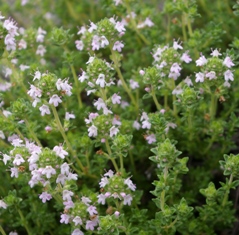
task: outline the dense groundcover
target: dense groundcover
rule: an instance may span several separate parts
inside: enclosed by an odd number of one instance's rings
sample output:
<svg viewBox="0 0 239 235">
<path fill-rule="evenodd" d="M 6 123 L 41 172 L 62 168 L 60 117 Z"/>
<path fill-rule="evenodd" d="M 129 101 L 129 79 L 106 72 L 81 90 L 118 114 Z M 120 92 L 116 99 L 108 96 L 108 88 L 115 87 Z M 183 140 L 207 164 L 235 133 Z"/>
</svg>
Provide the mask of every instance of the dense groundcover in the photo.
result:
<svg viewBox="0 0 239 235">
<path fill-rule="evenodd" d="M 0 17 L 0 235 L 88 235 L 92 234 L 163 235 L 239 235 L 238 213 L 239 181 L 239 70 L 238 66 L 239 38 L 239 3 L 232 0 L 138 0 L 10 0 L 1 0 Z"/>
</svg>

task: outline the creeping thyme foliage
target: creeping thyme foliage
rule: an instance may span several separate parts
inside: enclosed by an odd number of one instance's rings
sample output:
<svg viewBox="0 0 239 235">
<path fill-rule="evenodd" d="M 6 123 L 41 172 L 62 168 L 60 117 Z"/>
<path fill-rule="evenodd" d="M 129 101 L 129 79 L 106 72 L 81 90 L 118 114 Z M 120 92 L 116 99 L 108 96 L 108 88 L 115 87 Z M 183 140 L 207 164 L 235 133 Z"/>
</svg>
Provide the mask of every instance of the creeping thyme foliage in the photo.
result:
<svg viewBox="0 0 239 235">
<path fill-rule="evenodd" d="M 229 0 L 211 2 L 207 0 L 172 0 L 150 1 L 120 0 L 78 1 L 43 1 L 23 0 L 11 1 L 3 0 L 1 4 L 0 21 L 0 188 L 0 235 L 47 234 L 57 235 L 124 234 L 130 235 L 217 234 L 238 234 L 238 207 L 237 202 L 239 181 L 238 114 L 238 94 L 239 80 L 238 59 L 239 49 L 238 16 L 239 3 Z"/>
</svg>

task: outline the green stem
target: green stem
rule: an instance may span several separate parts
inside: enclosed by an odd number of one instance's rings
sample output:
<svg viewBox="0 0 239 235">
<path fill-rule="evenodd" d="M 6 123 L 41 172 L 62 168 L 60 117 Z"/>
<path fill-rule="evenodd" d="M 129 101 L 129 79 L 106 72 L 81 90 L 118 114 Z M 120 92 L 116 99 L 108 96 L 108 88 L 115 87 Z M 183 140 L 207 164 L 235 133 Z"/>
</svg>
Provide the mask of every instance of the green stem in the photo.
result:
<svg viewBox="0 0 239 235">
<path fill-rule="evenodd" d="M 31 136 L 37 144 L 41 147 L 42 147 L 41 142 L 40 141 L 36 135 L 33 131 L 30 124 L 27 119 L 24 119 L 24 121 L 28 130 L 29 131 Z"/>
<path fill-rule="evenodd" d="M 79 84 L 75 69 L 73 65 L 70 65 L 71 71 L 73 75 L 74 80 L 76 87 L 76 94 L 78 101 L 79 107 L 81 110 L 83 106 L 80 94 L 81 92 L 79 86 Z"/>
<path fill-rule="evenodd" d="M 129 151 L 130 162 L 133 170 L 134 175 L 136 175 L 136 169 L 133 155 L 131 151 Z"/>
<path fill-rule="evenodd" d="M 119 155 L 120 159 L 120 167 L 122 173 L 124 169 L 124 165 L 123 158 L 122 154 Z"/>
<path fill-rule="evenodd" d="M 80 168 L 84 173 L 85 171 L 85 169 L 81 162 L 77 157 L 75 152 L 72 147 L 66 135 L 63 127 L 60 120 L 56 109 L 55 106 L 51 105 L 51 106 L 55 120 L 57 124 L 58 128 L 58 129 L 60 132 L 67 146 L 67 147 L 74 158 L 77 162 Z"/>
<path fill-rule="evenodd" d="M 3 229 L 1 225 L 0 226 L 0 231 L 2 235 L 7 235 Z"/>
<path fill-rule="evenodd" d="M 185 17 L 185 13 L 183 13 L 182 16 L 181 21 L 182 19 L 182 29 L 183 39 L 185 43 L 187 41 L 186 26 L 186 22 L 184 21 L 186 21 Z"/>
<path fill-rule="evenodd" d="M 31 235 L 32 234 L 28 225 L 27 221 L 23 215 L 20 209 L 17 209 L 18 213 L 19 214 L 22 221 L 23 225 L 26 230 L 28 235 Z"/>
<path fill-rule="evenodd" d="M 107 151 L 110 157 L 110 159 L 116 171 L 116 172 L 120 172 L 117 164 L 114 158 L 113 158 L 111 149 L 109 145 L 108 139 L 106 139 L 105 143 Z"/>
<path fill-rule="evenodd" d="M 230 178 L 228 184 L 228 188 L 225 193 L 222 203 L 222 206 L 223 208 L 228 200 L 228 196 L 231 186 L 233 180 L 233 176 L 231 173 Z"/>
<path fill-rule="evenodd" d="M 217 98 L 214 93 L 211 94 L 211 98 L 210 113 L 210 120 L 213 120 L 216 114 L 217 106 Z"/>
<path fill-rule="evenodd" d="M 150 45 L 150 43 L 145 37 L 143 34 L 141 34 L 137 26 L 135 19 L 131 17 L 131 11 L 132 13 L 130 5 L 128 1 L 125 1 L 125 5 L 127 10 L 128 15 L 130 16 L 130 20 L 132 24 L 133 28 L 133 29 L 140 38 L 146 45 Z"/>
<path fill-rule="evenodd" d="M 164 210 L 165 200 L 165 191 L 164 189 L 161 193 L 160 200 L 160 207 L 162 211 Z M 167 166 L 164 170 L 164 184 L 166 184 L 166 182 L 168 174 L 168 169 Z"/>
<path fill-rule="evenodd" d="M 159 112 L 161 109 L 161 105 L 159 103 L 155 94 L 155 91 L 152 85 L 151 90 L 151 94 L 153 98 L 155 104 Z"/>
<path fill-rule="evenodd" d="M 135 99 L 131 92 L 131 91 L 127 85 L 124 79 L 120 69 L 119 70 L 119 66 L 118 61 L 116 57 L 116 53 L 113 51 L 111 45 L 110 47 L 111 49 L 112 59 L 115 65 L 115 69 L 119 78 L 121 82 L 123 87 L 127 93 L 130 98 L 132 102 L 136 107 L 137 111 L 138 109 L 138 104 Z"/>
</svg>

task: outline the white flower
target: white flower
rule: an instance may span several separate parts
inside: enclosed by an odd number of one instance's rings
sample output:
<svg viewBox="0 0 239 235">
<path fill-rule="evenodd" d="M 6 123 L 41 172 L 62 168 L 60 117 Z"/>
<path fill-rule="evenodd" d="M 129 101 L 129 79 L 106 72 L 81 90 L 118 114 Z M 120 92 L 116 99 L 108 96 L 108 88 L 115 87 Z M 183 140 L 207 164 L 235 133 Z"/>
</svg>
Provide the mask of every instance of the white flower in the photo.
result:
<svg viewBox="0 0 239 235">
<path fill-rule="evenodd" d="M 20 164 L 23 163 L 26 161 L 22 158 L 22 155 L 18 154 L 17 153 L 13 162 L 13 164 L 14 164 L 18 166 L 22 165 Z"/>
<path fill-rule="evenodd" d="M 190 63 L 192 60 L 188 54 L 189 53 L 183 53 L 183 54 L 180 59 L 186 63 Z"/>
<path fill-rule="evenodd" d="M 197 66 L 201 66 L 207 63 L 207 59 L 202 55 L 196 62 L 196 64 Z"/>
<path fill-rule="evenodd" d="M 83 71 L 81 76 L 79 76 L 78 80 L 81 82 L 83 82 L 88 79 L 88 77 L 85 71 Z"/>
<path fill-rule="evenodd" d="M 11 158 L 12 157 L 6 154 L 3 154 L 3 161 L 6 166 L 7 163 Z"/>
<path fill-rule="evenodd" d="M 174 41 L 173 46 L 173 47 L 175 50 L 179 49 L 183 49 L 183 47 L 176 41 Z"/>
<path fill-rule="evenodd" d="M 54 94 L 51 98 L 50 97 L 49 104 L 53 104 L 56 108 L 60 102 L 61 104 L 62 102 L 62 101 L 58 95 Z"/>
<path fill-rule="evenodd" d="M 119 130 L 117 127 L 113 126 L 110 128 L 110 137 L 112 137 L 116 135 L 118 135 L 116 134 L 120 131 Z"/>
<path fill-rule="evenodd" d="M 105 109 L 106 108 L 106 104 L 104 102 L 102 98 L 98 98 L 98 99 L 94 104 L 94 106 L 98 109 L 96 110 Z"/>
<path fill-rule="evenodd" d="M 204 74 L 201 72 L 197 73 L 196 74 L 196 80 L 194 81 L 199 82 L 204 82 Z"/>
<path fill-rule="evenodd" d="M 98 79 L 97 77 L 96 84 L 98 85 L 102 88 L 105 87 L 105 82 L 106 84 L 105 79 L 105 75 L 103 74 L 99 74 Z"/>
<path fill-rule="evenodd" d="M 65 120 L 75 119 L 75 115 L 71 113 L 67 112 L 66 112 L 65 116 Z"/>
<path fill-rule="evenodd" d="M 56 154 L 58 156 L 62 159 L 64 159 L 66 155 L 67 157 L 68 153 L 68 152 L 64 150 L 62 146 L 55 146 L 53 149 L 53 150 Z"/>
<path fill-rule="evenodd" d="M 2 200 L 0 200 L 0 208 L 2 208 L 6 209 L 7 208 L 7 204 Z"/>
<path fill-rule="evenodd" d="M 96 130 L 98 130 L 96 126 L 92 125 L 92 126 L 88 128 L 88 133 L 89 131 L 88 136 L 91 137 L 96 137 L 98 133 L 98 131 Z"/>
<path fill-rule="evenodd" d="M 41 73 L 38 71 L 36 71 L 34 75 L 33 81 L 37 79 L 40 80 L 41 77 Z"/>
<path fill-rule="evenodd" d="M 0 137 L 1 139 L 5 139 L 5 135 L 4 135 L 3 131 L 0 130 Z"/>
<path fill-rule="evenodd" d="M 103 177 L 102 179 L 101 177 L 101 182 L 99 184 L 101 188 L 104 188 L 109 182 L 108 178 L 107 177 Z"/>
<path fill-rule="evenodd" d="M 230 81 L 228 80 L 234 81 L 233 73 L 229 70 L 228 70 L 224 72 L 224 77 L 225 81 Z"/>
<path fill-rule="evenodd" d="M 178 63 L 173 63 L 170 69 L 170 72 L 173 73 L 179 73 L 180 72 L 182 68 L 180 67 Z"/>
<path fill-rule="evenodd" d="M 133 182 L 129 179 L 131 178 L 126 178 L 128 179 L 124 180 L 124 184 L 126 184 L 130 190 L 131 189 L 133 191 L 135 191 L 136 187 L 135 183 L 134 185 Z"/>
<path fill-rule="evenodd" d="M 42 105 L 39 109 L 41 112 L 41 116 L 44 116 L 46 114 L 50 114 L 50 110 L 48 106 L 46 105 Z"/>
<path fill-rule="evenodd" d="M 221 55 L 222 55 L 216 48 L 215 51 L 214 49 L 210 55 L 214 56 L 212 57 L 217 57 Z"/>
<path fill-rule="evenodd" d="M 93 31 L 97 29 L 97 26 L 92 22 L 90 22 L 90 29 L 89 27 L 88 32 L 92 33 Z"/>
</svg>

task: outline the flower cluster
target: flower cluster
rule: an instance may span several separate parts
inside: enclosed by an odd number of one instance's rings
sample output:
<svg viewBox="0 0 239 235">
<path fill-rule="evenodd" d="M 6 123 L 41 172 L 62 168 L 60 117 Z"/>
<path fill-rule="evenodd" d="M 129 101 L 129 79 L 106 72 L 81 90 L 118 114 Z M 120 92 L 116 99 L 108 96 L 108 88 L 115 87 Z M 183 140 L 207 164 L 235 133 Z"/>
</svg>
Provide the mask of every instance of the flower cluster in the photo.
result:
<svg viewBox="0 0 239 235">
<path fill-rule="evenodd" d="M 101 190 L 102 193 L 97 196 L 98 200 L 98 203 L 104 205 L 106 204 L 107 199 L 108 203 L 118 201 L 118 200 L 125 205 L 131 205 L 133 199 L 132 192 L 136 190 L 136 186 L 133 183 L 130 178 L 124 179 L 121 175 L 120 173 L 115 173 L 111 170 L 108 171 L 108 172 L 104 174 L 104 177 L 102 177 L 100 183 L 99 183 Z"/>
<path fill-rule="evenodd" d="M 192 60 L 187 52 L 182 53 L 178 52 L 184 48 L 176 41 L 175 40 L 172 47 L 166 46 L 162 47 L 158 46 L 155 47 L 152 54 L 153 54 L 154 62 L 153 61 L 154 66 L 140 71 L 140 74 L 143 78 L 144 83 L 153 85 L 156 89 L 164 88 L 172 91 L 172 93 L 175 92 L 174 89 L 171 84 L 172 84 L 168 78 L 170 78 L 174 80 L 176 80 L 180 77 L 182 68 L 182 63 L 190 63 Z"/>
<path fill-rule="evenodd" d="M 87 63 L 87 71 L 82 71 L 82 73 L 79 77 L 79 81 L 83 83 L 83 82 L 87 82 L 87 86 L 86 91 L 87 89 L 87 95 L 89 95 L 98 91 L 102 88 L 108 87 L 112 85 L 114 85 L 114 81 L 113 77 L 114 73 L 114 70 L 109 63 L 94 56 L 90 57 Z"/>
<path fill-rule="evenodd" d="M 232 61 L 232 59 L 228 56 L 226 56 L 223 60 L 218 57 L 222 55 L 217 49 L 216 49 L 212 51 L 211 55 L 212 57 L 207 59 L 204 55 L 201 54 L 200 58 L 196 61 L 196 65 L 200 67 L 201 71 L 197 73 L 196 74 L 196 80 L 194 80 L 198 83 L 201 83 L 206 82 L 211 85 L 215 85 L 218 87 L 222 86 L 226 87 L 230 87 L 230 81 L 234 81 L 234 77 L 231 68 L 235 65 Z"/>
<path fill-rule="evenodd" d="M 7 31 L 0 34 L 5 36 L 4 41 L 4 42 L 6 46 L 6 50 L 16 50 L 16 42 L 15 37 L 19 35 L 18 28 L 15 21 L 9 18 L 5 20 L 4 19 L 4 23 L 0 22 L 0 31 L 3 26 L 3 30 Z M 1 15 L 0 16 L 0 20 L 3 20 L 5 17 Z"/>
<path fill-rule="evenodd" d="M 73 228 L 72 235 L 81 235 L 85 234 L 81 231 L 83 230 L 87 230 L 94 231 L 98 226 L 99 221 L 98 217 L 98 213 L 97 208 L 93 205 L 89 203 L 93 202 L 88 197 L 82 196 L 80 200 L 76 195 L 77 199 L 73 202 L 72 198 L 74 194 L 73 192 L 68 190 L 64 190 L 62 195 L 64 207 L 64 212 L 65 213 L 61 214 L 61 218 L 60 223 L 69 224 L 71 224 Z"/>
<path fill-rule="evenodd" d="M 43 73 L 43 74 L 38 71 L 36 71 L 33 80 L 34 81 L 36 80 L 35 85 L 31 84 L 30 89 L 27 93 L 33 100 L 32 106 L 35 107 L 38 105 L 42 116 L 47 115 L 45 114 L 50 114 L 50 110 L 49 105 L 54 105 L 52 106 L 57 107 L 61 102 L 62 104 L 62 96 L 71 96 L 72 94 L 72 87 L 70 83 L 69 85 L 69 79 L 63 79 L 57 78 L 55 74 L 49 73 Z"/>
<path fill-rule="evenodd" d="M 87 50 L 90 50 L 95 51 L 105 47 L 110 46 L 111 49 L 120 52 L 124 46 L 124 45 L 121 40 L 120 42 L 120 38 L 125 32 L 125 27 L 124 21 L 117 21 L 113 18 L 108 19 L 107 17 L 96 24 L 92 22 L 90 22 L 90 26 L 88 29 L 84 26 L 83 25 L 79 31 L 78 30 L 78 35 L 81 35 L 81 40 L 77 40 L 75 41 L 76 47 L 78 50 L 82 50 L 86 47 Z"/>
</svg>

